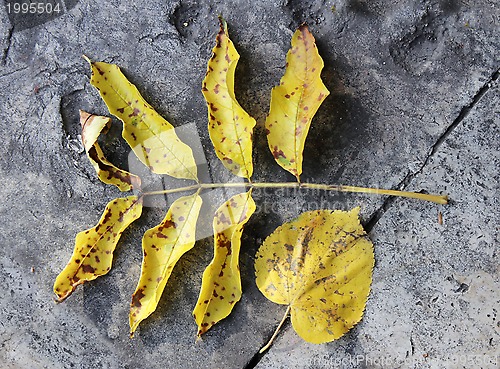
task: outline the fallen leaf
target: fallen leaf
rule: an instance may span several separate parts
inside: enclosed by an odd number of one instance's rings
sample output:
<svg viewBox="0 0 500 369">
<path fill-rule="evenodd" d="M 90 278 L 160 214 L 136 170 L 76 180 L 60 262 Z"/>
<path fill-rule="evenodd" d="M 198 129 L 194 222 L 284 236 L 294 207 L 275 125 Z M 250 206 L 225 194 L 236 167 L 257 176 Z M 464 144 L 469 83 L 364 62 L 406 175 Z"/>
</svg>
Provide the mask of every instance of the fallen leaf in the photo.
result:
<svg viewBox="0 0 500 369">
<path fill-rule="evenodd" d="M 314 38 L 306 25 L 301 25 L 292 37 L 291 48 L 287 55 L 286 71 L 278 86 L 274 87 L 272 91 L 270 109 L 265 125 L 269 147 L 277 163 L 296 177 L 299 182 L 302 171 L 303 153 L 306 138 L 313 117 L 321 104 L 330 93 L 323 83 L 320 76 L 324 63 L 317 50 Z"/>
<path fill-rule="evenodd" d="M 212 56 L 208 63 L 208 68 L 203 83 L 202 92 L 206 100 L 208 108 L 208 131 L 217 155 L 225 167 L 235 175 L 250 179 L 253 173 L 252 154 L 252 141 L 253 131 L 256 121 L 240 105 L 236 99 L 234 92 L 234 78 L 236 66 L 240 57 L 228 35 L 227 23 L 220 17 L 220 30 L 217 36 Z"/>
<path fill-rule="evenodd" d="M 132 298 L 130 309 L 130 332 L 132 336 L 141 321 L 145 319 L 155 311 L 168 280 L 175 265 L 182 255 L 191 249 L 195 243 L 196 224 L 202 203 L 202 200 L 197 191 L 194 195 L 178 198 L 171 206 L 162 222 L 157 226 L 146 231 L 142 239 L 143 259 L 141 276 Z"/>
<path fill-rule="evenodd" d="M 113 200 L 108 203 L 98 224 L 93 228 L 81 232 L 76 236 L 75 245 L 72 257 L 64 269 L 57 277 L 54 286 L 54 291 L 58 298 L 58 302 L 64 301 L 75 289 L 79 285 L 87 281 L 93 280 L 100 276 L 107 274 L 111 268 L 112 264 L 113 253 L 123 231 L 135 220 L 139 218 L 142 212 L 142 197 L 132 196 L 124 198 L 118 198 Z"/>
<path fill-rule="evenodd" d="M 91 83 L 99 92 L 110 112 L 123 122 L 123 128 L 122 135 L 138 158 L 142 162 L 153 172 L 159 174 L 166 174 L 178 178 L 197 180 L 197 168 L 191 148 L 179 139 L 173 126 L 156 112 L 142 97 L 136 87 L 127 80 L 117 65 L 100 62 L 93 62 L 88 59 L 92 70 Z"/>
<path fill-rule="evenodd" d="M 111 184 L 116 186 L 122 191 L 129 191 L 135 188 L 140 188 L 141 182 L 139 177 L 124 170 L 118 168 L 106 159 L 97 141 L 100 134 L 103 129 L 110 124 L 111 118 L 91 114 L 84 111 L 80 110 L 80 121 L 82 128 L 82 132 L 81 136 L 85 150 L 90 161 L 97 173 L 99 179 L 106 184 Z"/>
<path fill-rule="evenodd" d="M 267 238 L 257 252 L 255 265 L 257 286 L 264 296 L 275 303 L 287 305 L 291 308 L 291 319 L 294 330 L 305 340 L 312 343 L 330 342 L 342 336 L 361 320 L 370 289 L 374 260 L 373 247 L 358 219 L 359 207 L 347 212 L 342 211 L 318 210 L 303 213 L 298 218 L 279 227 Z"/>
<path fill-rule="evenodd" d="M 241 283 L 239 267 L 239 254 L 241 243 L 241 237 L 244 225 L 255 211 L 256 207 L 250 191 L 235 195 L 217 209 L 213 223 L 214 235 L 214 258 L 204 272 L 202 280 L 202 285 L 197 304 L 193 312 L 195 320 L 198 325 L 198 338 L 219 321 L 228 316 L 236 303 L 241 297 Z"/>
</svg>

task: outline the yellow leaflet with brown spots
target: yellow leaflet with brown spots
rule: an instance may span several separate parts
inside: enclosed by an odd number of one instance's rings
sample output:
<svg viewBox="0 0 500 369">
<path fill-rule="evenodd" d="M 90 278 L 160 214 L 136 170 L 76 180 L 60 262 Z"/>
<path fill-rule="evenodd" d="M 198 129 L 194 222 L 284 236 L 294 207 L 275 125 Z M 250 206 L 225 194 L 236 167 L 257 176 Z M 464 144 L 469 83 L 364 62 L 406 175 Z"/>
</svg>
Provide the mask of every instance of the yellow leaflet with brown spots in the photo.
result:
<svg viewBox="0 0 500 369">
<path fill-rule="evenodd" d="M 250 179 L 253 173 L 252 154 L 252 141 L 253 131 L 256 121 L 239 105 L 234 93 L 234 76 L 237 63 L 240 57 L 228 35 L 227 23 L 220 17 L 220 31 L 216 38 L 216 45 L 213 49 L 213 54 L 208 63 L 208 69 L 202 85 L 202 92 L 206 100 L 208 108 L 208 131 L 217 155 L 224 165 L 228 169 L 235 175 Z"/>
<path fill-rule="evenodd" d="M 97 116 L 80 110 L 80 121 L 82 128 L 82 139 L 85 150 L 90 161 L 97 173 L 99 179 L 106 184 L 112 184 L 116 186 L 122 191 L 129 191 L 133 188 L 140 188 L 141 181 L 139 177 L 124 170 L 118 168 L 106 159 L 97 141 L 100 134 L 103 129 L 110 124 L 111 120 L 109 117 Z"/>
<path fill-rule="evenodd" d="M 202 335 L 216 323 L 229 315 L 234 305 L 241 298 L 241 284 L 239 266 L 239 254 L 241 243 L 241 237 L 244 225 L 255 211 L 256 207 L 250 191 L 235 195 L 217 209 L 213 223 L 214 235 L 214 258 L 204 272 L 202 280 L 202 285 L 197 304 L 193 312 L 195 320 L 198 325 L 198 336 Z"/>
<path fill-rule="evenodd" d="M 361 320 L 371 285 L 374 262 L 373 246 L 359 221 L 359 207 L 348 212 L 325 210 L 316 210 L 303 213 L 298 218 L 279 227 L 267 238 L 257 252 L 255 265 L 257 287 L 268 299 L 276 303 L 290 305 L 292 325 L 297 333 L 305 340 L 312 343 L 330 342 L 342 336 Z"/>
<path fill-rule="evenodd" d="M 145 319 L 154 312 L 173 269 L 175 265 L 182 255 L 193 247 L 195 242 L 196 225 L 202 202 L 198 192 L 190 196 L 181 197 L 172 204 L 162 222 L 157 226 L 148 230 L 144 235 L 142 243 L 144 257 L 143 258 L 141 277 L 132 298 L 130 309 L 130 332 L 132 336 L 141 321 Z"/>
<path fill-rule="evenodd" d="M 301 25 L 292 37 L 291 48 L 287 55 L 286 71 L 278 86 L 274 87 L 272 91 L 270 109 L 265 125 L 269 147 L 277 163 L 296 177 L 299 182 L 302 171 L 303 152 L 307 134 L 313 117 L 321 104 L 330 93 L 323 83 L 320 76 L 324 63 L 317 50 L 314 38 L 306 25 Z"/>
<path fill-rule="evenodd" d="M 155 173 L 160 174 L 166 174 L 178 178 L 197 180 L 197 169 L 191 148 L 179 139 L 173 126 L 156 112 L 143 98 L 135 86 L 131 84 L 116 65 L 102 62 L 92 62 L 88 60 L 92 68 L 91 84 L 98 89 L 110 112 L 123 122 L 123 128 L 122 135 L 139 159 Z"/>
<path fill-rule="evenodd" d="M 108 203 L 98 224 L 93 228 L 81 232 L 76 236 L 75 245 L 72 257 L 64 269 L 57 277 L 54 286 L 54 291 L 58 298 L 58 302 L 65 300 L 75 289 L 79 285 L 87 281 L 93 280 L 100 276 L 105 275 L 110 269 L 112 265 L 113 252 L 123 231 L 135 220 L 139 218 L 142 212 L 142 197 L 132 196 L 124 198 L 118 198 L 113 200 Z"/>
</svg>

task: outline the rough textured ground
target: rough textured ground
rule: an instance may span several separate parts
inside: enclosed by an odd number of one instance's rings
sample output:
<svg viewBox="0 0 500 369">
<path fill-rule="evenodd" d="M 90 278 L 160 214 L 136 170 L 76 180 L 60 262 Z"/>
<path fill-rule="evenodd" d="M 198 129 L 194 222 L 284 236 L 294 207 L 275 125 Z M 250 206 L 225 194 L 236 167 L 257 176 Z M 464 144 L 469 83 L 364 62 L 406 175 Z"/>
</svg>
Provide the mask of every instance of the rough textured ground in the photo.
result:
<svg viewBox="0 0 500 369">
<path fill-rule="evenodd" d="M 108 2 L 65 0 L 58 15 L 7 14 L 7 7 L 0 7 L 0 198 L 0 287 L 0 360 L 2 368 L 415 368 L 497 368 L 500 331 L 497 313 L 499 302 L 499 154 L 499 4 L 486 0 L 396 1 L 368 0 L 306 1 L 148 1 L 112 1 Z M 196 328 L 191 316 L 201 282 L 201 273 L 212 257 L 212 240 L 204 238 L 178 263 L 156 313 L 143 323 L 134 339 L 128 339 L 128 304 L 140 272 L 142 233 L 163 218 L 164 209 L 152 207 L 125 233 L 116 252 L 111 273 L 78 289 L 64 304 L 53 304 L 52 282 L 71 255 L 75 233 L 94 225 L 106 203 L 118 192 L 98 181 L 79 143 L 78 108 L 105 115 L 106 108 L 89 82 L 89 70 L 81 55 L 119 64 L 144 97 L 176 126 L 199 133 L 199 151 L 208 161 L 206 176 L 215 181 L 232 180 L 214 155 L 206 130 L 206 108 L 199 88 L 217 29 L 217 15 L 222 13 L 228 21 L 231 35 L 242 57 L 237 72 L 237 95 L 241 103 L 258 121 L 255 150 L 256 180 L 288 181 L 293 179 L 276 165 L 268 149 L 262 129 L 268 108 L 270 91 L 283 73 L 285 56 L 293 30 L 304 21 L 309 24 L 325 62 L 323 78 L 331 93 L 316 116 L 305 148 L 304 181 L 347 184 L 449 193 L 453 201 L 447 206 L 373 196 L 267 191 L 256 194 L 260 209 L 247 225 L 243 240 L 241 262 L 244 295 L 232 314 L 195 344 Z M 320 346 L 304 343 L 287 324 L 268 354 L 257 355 L 280 319 L 284 309 L 267 301 L 254 286 L 253 257 L 260 242 L 278 225 L 305 210 L 317 208 L 348 208 L 361 205 L 362 217 L 375 244 L 376 262 L 372 291 L 362 323 L 338 341 Z M 126 167 L 129 150 L 121 140 L 117 121 L 102 145 L 111 160 Z M 207 196 L 215 206 L 228 196 L 219 190 Z M 438 224 L 438 212 L 442 212 L 443 224 Z"/>
</svg>

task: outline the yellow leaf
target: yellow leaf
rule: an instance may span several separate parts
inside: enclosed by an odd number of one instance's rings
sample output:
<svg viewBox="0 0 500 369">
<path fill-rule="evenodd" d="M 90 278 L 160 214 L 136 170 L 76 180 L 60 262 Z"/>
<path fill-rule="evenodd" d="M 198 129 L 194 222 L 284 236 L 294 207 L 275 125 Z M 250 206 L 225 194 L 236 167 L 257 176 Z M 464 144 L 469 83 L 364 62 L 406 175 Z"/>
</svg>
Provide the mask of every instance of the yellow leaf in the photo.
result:
<svg viewBox="0 0 500 369">
<path fill-rule="evenodd" d="M 255 210 L 256 206 L 251 196 L 251 190 L 235 195 L 217 209 L 213 223 L 214 235 L 214 258 L 204 272 L 202 280 L 202 285 L 197 304 L 193 312 L 195 320 L 198 325 L 198 336 L 202 335 L 216 323 L 229 315 L 234 305 L 241 298 L 241 284 L 239 268 L 239 254 L 243 227 Z"/>
<path fill-rule="evenodd" d="M 306 25 L 301 25 L 292 38 L 291 47 L 286 58 L 287 64 L 285 73 L 281 80 L 279 85 L 273 88 L 271 98 L 270 111 L 265 124 L 269 147 L 277 163 L 296 177 L 299 182 L 302 171 L 303 152 L 307 134 L 313 117 L 321 104 L 329 94 L 320 77 L 321 71 L 324 65 L 316 47 L 315 40 Z"/>
<path fill-rule="evenodd" d="M 290 305 L 292 324 L 296 332 L 305 340 L 312 343 L 322 343 L 332 341 L 342 336 L 361 320 L 370 289 L 374 260 L 373 247 L 358 219 L 359 207 L 348 212 L 340 211 L 320 210 L 305 212 L 296 219 L 277 228 L 264 242 L 257 253 L 255 265 L 258 288 L 268 299 L 276 303 Z"/>
<path fill-rule="evenodd" d="M 67 298 L 75 289 L 79 285 L 87 281 L 93 280 L 100 276 L 107 274 L 112 265 L 113 252 L 123 231 L 135 220 L 139 218 L 142 212 L 142 197 L 132 196 L 124 198 L 118 198 L 113 200 L 108 203 L 98 224 L 93 228 L 81 232 L 76 236 L 75 245 L 72 257 L 64 269 L 57 277 L 54 286 L 54 292 L 58 297 L 58 301 L 61 302 Z"/>
<path fill-rule="evenodd" d="M 208 69 L 203 82 L 202 91 L 208 105 L 208 130 L 217 155 L 227 169 L 237 176 L 250 179 L 253 173 L 252 154 L 252 141 L 253 131 L 256 121 L 239 105 L 234 93 L 234 76 L 237 63 L 240 57 L 228 35 L 227 23 L 220 17 L 220 31 L 217 36 L 212 56 L 208 63 Z"/>
<path fill-rule="evenodd" d="M 175 265 L 182 255 L 193 247 L 195 243 L 196 224 L 202 203 L 202 200 L 197 191 L 194 195 L 178 198 L 171 206 L 162 222 L 157 226 L 148 230 L 144 235 L 142 243 L 144 257 L 143 260 L 141 276 L 132 298 L 130 309 L 130 332 L 132 336 L 141 321 L 145 319 L 154 312 L 173 269 Z"/>
<path fill-rule="evenodd" d="M 123 122 L 123 130 L 122 135 L 139 159 L 155 173 L 160 174 L 166 174 L 178 178 L 197 180 L 197 169 L 191 148 L 179 139 L 173 126 L 156 112 L 143 98 L 135 86 L 129 82 L 116 65 L 102 62 L 93 62 L 89 61 L 92 71 L 91 84 L 98 89 L 110 112 Z"/>
<path fill-rule="evenodd" d="M 82 128 L 82 139 L 85 150 L 89 159 L 96 171 L 100 180 L 107 184 L 112 184 L 116 186 L 122 191 L 129 191 L 133 188 L 140 188 L 141 182 L 139 177 L 116 167 L 106 159 L 97 141 L 97 139 L 104 127 L 108 126 L 112 120 L 109 117 L 97 116 L 80 110 L 80 121 Z"/>
</svg>

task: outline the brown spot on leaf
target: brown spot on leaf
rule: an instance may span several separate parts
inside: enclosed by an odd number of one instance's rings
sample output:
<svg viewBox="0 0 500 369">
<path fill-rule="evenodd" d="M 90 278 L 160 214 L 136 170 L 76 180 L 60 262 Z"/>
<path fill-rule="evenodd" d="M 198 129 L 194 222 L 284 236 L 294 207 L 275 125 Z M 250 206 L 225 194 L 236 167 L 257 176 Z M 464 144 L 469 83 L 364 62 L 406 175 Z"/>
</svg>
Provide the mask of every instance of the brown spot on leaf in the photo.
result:
<svg viewBox="0 0 500 369">
<path fill-rule="evenodd" d="M 138 116 L 140 112 L 139 109 L 136 108 L 135 107 L 133 111 L 130 115 L 129 113 L 129 117 L 131 117 Z"/>
<path fill-rule="evenodd" d="M 95 272 L 95 268 L 91 267 L 93 266 L 82 264 L 81 268 L 84 273 L 93 273 Z"/>
<path fill-rule="evenodd" d="M 176 223 L 170 219 L 169 219 L 165 220 L 165 221 L 163 225 L 163 227 L 170 228 L 176 228 Z"/>
<path fill-rule="evenodd" d="M 100 171 L 105 175 L 107 175 L 107 179 L 115 178 L 122 182 L 124 182 L 130 185 L 132 184 L 132 178 L 130 173 L 121 170 L 113 166 L 104 163 L 103 161 L 104 157 L 99 156 L 95 146 L 92 146 L 88 152 L 89 157 L 97 164 Z M 109 217 L 103 221 L 109 220 Z"/>
<path fill-rule="evenodd" d="M 143 292 L 144 290 L 141 288 L 134 293 L 132 297 L 131 306 L 140 308 L 142 305 L 140 301 L 145 296 Z"/>
<path fill-rule="evenodd" d="M 282 150 L 278 150 L 278 147 L 276 146 L 274 146 L 273 151 L 272 153 L 275 159 L 278 159 L 280 157 L 286 158 L 286 157 L 283 151 Z"/>
<path fill-rule="evenodd" d="M 104 71 L 103 71 L 98 67 L 94 64 L 91 65 L 94 66 L 97 71 L 98 71 L 100 75 L 104 75 Z"/>
<path fill-rule="evenodd" d="M 232 251 L 231 246 L 231 241 L 223 234 L 222 233 L 218 233 L 216 236 L 216 245 L 217 243 L 218 247 L 225 248 L 227 249 L 227 254 L 228 256 L 231 255 Z"/>
<path fill-rule="evenodd" d="M 108 222 L 110 219 L 112 215 L 112 212 L 109 208 L 108 210 L 105 214 L 103 220 L 103 224 Z M 96 231 L 98 231 L 98 227 L 96 227 Z"/>
<path fill-rule="evenodd" d="M 218 223 L 231 224 L 230 218 L 229 220 L 222 211 L 217 214 L 217 217 Z"/>
</svg>

